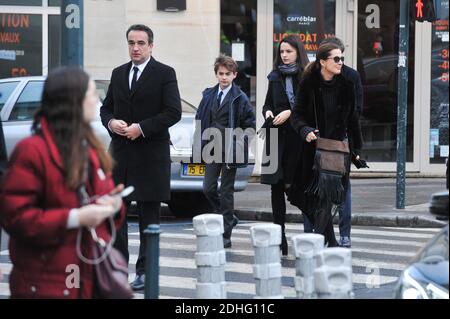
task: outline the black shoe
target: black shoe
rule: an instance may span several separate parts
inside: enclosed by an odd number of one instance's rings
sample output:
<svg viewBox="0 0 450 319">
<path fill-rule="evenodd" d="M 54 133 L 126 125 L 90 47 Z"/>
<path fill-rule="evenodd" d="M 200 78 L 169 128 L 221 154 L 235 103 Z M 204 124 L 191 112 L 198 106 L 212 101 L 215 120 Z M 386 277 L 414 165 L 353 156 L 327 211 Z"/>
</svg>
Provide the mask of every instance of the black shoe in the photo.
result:
<svg viewBox="0 0 450 319">
<path fill-rule="evenodd" d="M 281 250 L 283 256 L 287 256 L 288 254 L 288 245 L 287 240 L 285 234 L 282 234 L 282 241 L 280 246 L 280 250 Z"/>
<path fill-rule="evenodd" d="M 231 248 L 232 246 L 231 239 L 227 238 L 223 238 L 224 248 Z"/>
<path fill-rule="evenodd" d="M 133 291 L 136 291 L 144 289 L 145 285 L 145 275 L 143 274 L 141 275 L 136 275 L 135 279 L 134 280 L 130 285 Z"/>
</svg>

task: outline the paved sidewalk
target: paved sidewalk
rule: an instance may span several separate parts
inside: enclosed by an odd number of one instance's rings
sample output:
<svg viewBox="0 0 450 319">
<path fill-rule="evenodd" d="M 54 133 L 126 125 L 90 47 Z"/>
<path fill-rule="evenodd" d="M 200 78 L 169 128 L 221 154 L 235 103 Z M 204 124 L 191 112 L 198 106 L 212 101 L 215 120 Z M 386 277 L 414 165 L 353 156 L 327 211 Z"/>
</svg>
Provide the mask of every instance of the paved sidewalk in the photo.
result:
<svg viewBox="0 0 450 319">
<path fill-rule="evenodd" d="M 396 178 L 391 178 L 367 179 L 352 179 L 352 225 L 367 226 L 410 227 L 441 227 L 449 222 L 436 220 L 435 216 L 431 215 L 428 210 L 430 198 L 433 193 L 445 190 L 445 178 L 408 178 L 406 182 L 405 209 L 401 210 L 396 209 Z M 237 216 L 242 220 L 249 220 L 272 221 L 272 215 L 270 197 L 270 186 L 256 183 L 250 183 L 244 192 L 235 193 L 235 208 Z M 303 217 L 299 210 L 291 205 L 287 205 L 287 222 L 303 222 Z"/>
</svg>

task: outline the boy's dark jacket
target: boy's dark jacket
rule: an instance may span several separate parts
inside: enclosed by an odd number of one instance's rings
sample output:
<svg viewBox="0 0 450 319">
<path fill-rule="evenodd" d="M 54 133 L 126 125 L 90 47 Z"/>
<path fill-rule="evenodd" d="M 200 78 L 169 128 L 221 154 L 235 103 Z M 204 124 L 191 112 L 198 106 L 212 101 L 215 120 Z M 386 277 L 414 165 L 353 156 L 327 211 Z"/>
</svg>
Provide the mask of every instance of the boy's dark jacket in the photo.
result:
<svg viewBox="0 0 450 319">
<path fill-rule="evenodd" d="M 228 128 L 232 129 L 239 128 L 243 130 L 250 128 L 254 131 L 256 126 L 253 108 L 246 94 L 237 86 L 233 83 L 229 92 L 230 96 L 229 103 L 231 104 L 229 108 Z M 196 133 L 194 134 L 193 153 L 194 163 L 196 158 L 199 158 L 204 146 L 210 141 L 201 139 L 203 132 L 207 129 L 211 127 L 211 121 L 210 112 L 218 93 L 219 83 L 215 87 L 208 88 L 203 91 L 203 97 L 198 108 L 195 119 L 201 122 L 201 127 L 196 126 Z M 248 145 L 253 137 L 253 135 L 244 135 L 244 140 L 239 140 L 234 137 L 233 141 L 225 151 L 228 155 L 225 159 L 233 159 L 233 161 L 227 161 L 227 167 L 245 167 L 248 163 Z M 236 162 L 236 155 L 240 151 L 244 151 L 244 162 Z M 234 156 L 231 157 L 231 151 Z"/>
</svg>

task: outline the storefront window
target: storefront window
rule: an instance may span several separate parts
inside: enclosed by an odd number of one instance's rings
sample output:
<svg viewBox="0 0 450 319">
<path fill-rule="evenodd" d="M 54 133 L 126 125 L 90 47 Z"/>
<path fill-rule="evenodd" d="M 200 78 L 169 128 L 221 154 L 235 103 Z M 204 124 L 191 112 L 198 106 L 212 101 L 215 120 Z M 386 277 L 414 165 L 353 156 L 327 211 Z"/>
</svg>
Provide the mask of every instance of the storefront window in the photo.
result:
<svg viewBox="0 0 450 319">
<path fill-rule="evenodd" d="M 432 40 L 431 63 L 431 87 L 430 142 L 430 163 L 445 163 L 445 158 L 448 158 L 449 148 L 449 54 L 449 1 L 435 0 L 437 20 L 432 24 Z"/>
<path fill-rule="evenodd" d="M 363 85 L 364 93 L 364 102 L 361 123 L 364 140 L 364 158 L 371 162 L 396 162 L 397 126 L 398 69 L 399 19 L 399 8 L 400 0 L 359 0 L 358 5 L 358 56 L 357 65 Z M 411 22 L 409 31 L 408 84 L 407 129 L 406 152 L 406 161 L 413 162 L 414 102 L 414 22 Z"/>
<path fill-rule="evenodd" d="M 49 6 L 61 6 L 61 0 L 49 0 L 48 3 Z"/>
<path fill-rule="evenodd" d="M 273 38 L 274 48 L 274 59 L 276 55 L 276 49 L 280 41 L 288 35 L 293 34 L 298 35 L 305 47 L 310 61 L 315 60 L 315 54 L 320 43 L 326 37 L 334 36 L 335 32 L 335 13 L 336 7 L 335 0 L 319 0 L 315 1 L 305 0 L 274 0 L 274 34 Z"/>
<path fill-rule="evenodd" d="M 0 5 L 23 6 L 41 6 L 42 4 L 42 0 L 0 0 Z"/>
<path fill-rule="evenodd" d="M 48 45 L 49 58 L 48 65 L 50 70 L 61 66 L 61 17 L 58 15 L 49 15 L 49 28 L 48 32 L 49 32 L 48 36 L 49 40 Z"/>
<path fill-rule="evenodd" d="M 0 54 L 0 78 L 34 75 L 42 75 L 42 15 L 26 14 L 18 14 L 2 13 L 0 16 L 1 21 L 0 28 L 0 43 L 1 47 Z"/>
<path fill-rule="evenodd" d="M 256 15 L 257 0 L 221 0 L 221 26 L 220 51 L 223 53 L 233 57 L 238 64 L 238 74 L 234 82 L 246 93 L 255 108 L 256 102 L 256 34 L 257 30 Z"/>
</svg>

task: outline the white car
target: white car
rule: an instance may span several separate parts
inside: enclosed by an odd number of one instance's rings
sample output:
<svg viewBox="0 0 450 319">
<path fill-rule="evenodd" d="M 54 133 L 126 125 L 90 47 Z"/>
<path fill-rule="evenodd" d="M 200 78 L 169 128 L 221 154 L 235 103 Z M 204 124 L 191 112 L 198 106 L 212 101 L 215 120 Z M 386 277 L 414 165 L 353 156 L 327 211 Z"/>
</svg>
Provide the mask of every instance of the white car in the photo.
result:
<svg viewBox="0 0 450 319">
<path fill-rule="evenodd" d="M 194 123 L 196 108 L 182 99 L 182 118 L 178 123 L 170 128 L 171 144 L 171 200 L 168 205 L 174 215 L 189 217 L 199 213 L 210 211 L 210 207 L 202 191 L 204 171 L 205 166 L 183 163 L 183 158 L 186 162 L 191 156 L 192 148 L 192 138 L 194 130 Z M 35 111 L 40 107 L 43 88 L 45 77 L 40 76 L 36 77 L 27 77 L 0 79 L 0 118 L 3 124 L 7 152 L 9 156 L 17 142 L 31 134 L 31 125 Z M 238 168 L 234 187 L 237 192 L 245 189 L 253 170 L 253 165 L 248 165 L 247 168 Z M 107 148 L 110 142 L 110 137 L 100 120 L 100 116 L 98 111 L 97 118 L 92 124 L 96 133 L 103 142 Z M 109 80 L 95 80 L 101 102 L 105 98 L 109 84 Z"/>
</svg>

